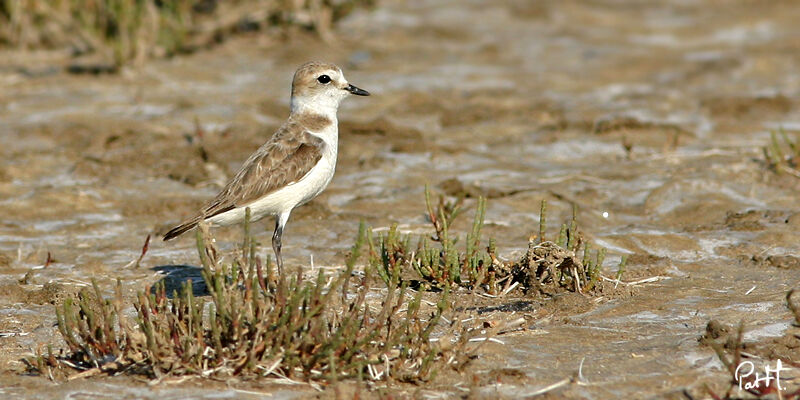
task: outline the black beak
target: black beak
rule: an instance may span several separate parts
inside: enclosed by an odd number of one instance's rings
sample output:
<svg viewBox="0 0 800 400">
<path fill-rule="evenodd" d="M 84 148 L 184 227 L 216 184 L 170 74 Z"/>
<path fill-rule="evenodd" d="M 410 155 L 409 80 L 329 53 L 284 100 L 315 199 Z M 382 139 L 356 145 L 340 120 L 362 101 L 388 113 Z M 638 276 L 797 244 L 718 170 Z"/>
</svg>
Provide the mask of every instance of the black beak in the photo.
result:
<svg viewBox="0 0 800 400">
<path fill-rule="evenodd" d="M 367 91 L 359 88 L 351 84 L 350 84 L 344 89 L 355 95 L 364 96 L 368 96 L 371 94 Z"/>
</svg>

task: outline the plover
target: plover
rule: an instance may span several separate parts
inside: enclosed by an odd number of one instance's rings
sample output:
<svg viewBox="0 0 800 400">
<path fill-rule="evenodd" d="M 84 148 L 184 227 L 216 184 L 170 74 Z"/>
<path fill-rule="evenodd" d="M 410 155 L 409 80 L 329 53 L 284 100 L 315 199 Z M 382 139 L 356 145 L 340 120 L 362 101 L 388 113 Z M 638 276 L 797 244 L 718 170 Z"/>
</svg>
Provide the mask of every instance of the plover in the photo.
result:
<svg viewBox="0 0 800 400">
<path fill-rule="evenodd" d="M 338 66 L 329 63 L 309 62 L 299 67 L 293 77 L 291 97 L 291 112 L 287 121 L 271 138 L 246 160 L 234 177 L 214 199 L 205 205 L 199 214 L 170 230 L 164 237 L 165 242 L 193 228 L 203 219 L 212 226 L 225 226 L 244 222 L 247 207 L 251 209 L 251 220 L 255 221 L 267 216 L 275 216 L 275 228 L 272 241 L 279 273 L 282 273 L 281 237 L 292 210 L 319 195 L 330 182 L 334 174 L 337 156 L 338 136 L 337 110 L 341 101 L 350 94 L 368 96 L 369 92 L 348 83 Z"/>
</svg>

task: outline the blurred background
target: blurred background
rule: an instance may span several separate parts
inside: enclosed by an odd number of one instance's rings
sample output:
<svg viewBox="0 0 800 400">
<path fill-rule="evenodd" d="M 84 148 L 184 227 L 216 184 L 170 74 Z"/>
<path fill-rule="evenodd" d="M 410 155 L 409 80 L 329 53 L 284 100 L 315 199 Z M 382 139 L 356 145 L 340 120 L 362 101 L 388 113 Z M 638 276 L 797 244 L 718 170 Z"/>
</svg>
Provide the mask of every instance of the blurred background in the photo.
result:
<svg viewBox="0 0 800 400">
<path fill-rule="evenodd" d="M 297 66 L 312 59 L 339 63 L 350 82 L 371 92 L 372 97 L 347 99 L 340 110 L 340 153 L 336 176 L 324 194 L 295 212 L 283 237 L 286 264 L 333 268 L 341 265 L 362 218 L 378 230 L 397 223 L 403 232 L 425 232 L 423 187 L 451 197 L 465 196 L 469 208 L 478 196 L 488 197 L 487 234 L 496 238 L 500 254 L 512 258 L 526 248 L 528 236 L 538 231 L 539 203 L 546 198 L 552 235 L 577 205 L 584 237 L 609 251 L 606 261 L 611 276 L 622 255 L 628 255 L 627 280 L 661 276 L 659 283 L 639 288 L 628 298 L 573 299 L 542 312 L 532 299 L 527 311 L 537 334 L 506 338 L 475 366 L 475 375 L 505 378 L 478 380 L 477 395 L 513 397 L 571 375 L 584 357 L 582 373 L 593 385 L 567 387 L 561 394 L 570 398 L 660 397 L 727 382 L 715 355 L 696 343 L 710 318 L 734 324 L 746 316 L 752 339 L 768 344 L 789 328 L 783 297 L 797 283 L 800 217 L 797 204 L 800 119 L 800 8 L 795 1 L 674 0 L 659 2 L 628 0 L 528 1 L 271 0 L 0 0 L 0 334 L 0 367 L 10 395 L 35 391 L 42 397 L 57 397 L 67 390 L 101 395 L 109 390 L 93 380 L 55 387 L 15 374 L 24 367 L 18 360 L 38 343 L 56 340 L 51 303 L 96 278 L 108 289 L 119 276 L 132 291 L 161 277 L 152 266 L 197 263 L 191 236 L 166 245 L 155 237 L 193 213 L 287 117 L 291 76 Z M 109 384 L 134 396 L 155 396 L 135 382 L 118 378 Z M 242 237 L 238 228 L 217 230 L 221 247 L 231 249 Z M 209 395 L 220 389 L 175 387 L 163 393 Z M 132 269 L 147 234 L 154 235 L 142 268 Z M 269 242 L 272 222 L 260 222 L 262 243 Z M 449 381 L 437 393 L 459 393 Z M 455 225 L 465 233 L 469 217 Z"/>
<path fill-rule="evenodd" d="M 76 58 L 86 57 L 96 62 L 87 72 L 113 72 L 125 65 L 139 65 L 149 59 L 190 53 L 207 48 L 232 36 L 248 32 L 267 31 L 269 36 L 277 36 L 291 28 L 313 31 L 326 40 L 332 40 L 331 26 L 354 9 L 374 5 L 372 0 L 167 0 L 23 0 L 19 1 L 5 0 L 0 5 L 0 42 L 10 47 L 31 50 L 61 50 Z M 83 71 L 78 63 L 72 63 L 71 73 Z"/>
</svg>

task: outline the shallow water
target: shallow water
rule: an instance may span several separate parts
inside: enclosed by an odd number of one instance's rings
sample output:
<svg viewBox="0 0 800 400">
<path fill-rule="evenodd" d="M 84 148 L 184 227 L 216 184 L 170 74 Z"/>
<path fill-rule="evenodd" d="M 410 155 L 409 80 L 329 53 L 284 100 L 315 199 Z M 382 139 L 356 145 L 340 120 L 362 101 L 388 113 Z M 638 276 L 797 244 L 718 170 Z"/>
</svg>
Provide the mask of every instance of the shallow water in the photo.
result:
<svg viewBox="0 0 800 400">
<path fill-rule="evenodd" d="M 161 233 L 194 211 L 286 117 L 291 73 L 308 58 L 339 62 L 351 82 L 372 92 L 372 97 L 348 99 L 340 110 L 340 157 L 335 178 L 325 194 L 294 213 L 284 237 L 286 263 L 340 266 L 361 218 L 378 228 L 398 222 L 404 231 L 423 232 L 423 185 L 448 193 L 447 181 L 456 177 L 469 193 L 488 195 L 487 233 L 496 238 L 502 255 L 524 250 L 528 236 L 538 231 L 539 203 L 546 198 L 551 231 L 568 218 L 575 203 L 584 235 L 610 250 L 605 263 L 611 276 L 621 254 L 629 255 L 629 280 L 658 275 L 667 278 L 638 288 L 632 297 L 602 298 L 585 307 L 571 306 L 534 320 L 529 331 L 504 336 L 470 371 L 480 376 L 505 368 L 519 369 L 525 376 L 480 387 L 480 395 L 516 397 L 572 375 L 584 359 L 582 373 L 590 385 L 569 385 L 557 393 L 572 398 L 661 397 L 725 379 L 714 354 L 695 341 L 711 318 L 731 324 L 746 319 L 752 340 L 783 335 L 789 317 L 782 300 L 787 290 L 798 285 L 797 263 L 769 263 L 767 256 L 796 256 L 800 247 L 797 179 L 768 171 L 760 149 L 777 126 L 796 133 L 800 124 L 800 44 L 799 9 L 791 2 L 723 3 L 608 1 L 546 2 L 496 1 L 384 1 L 374 10 L 354 13 L 339 26 L 337 42 L 327 44 L 302 35 L 282 44 L 250 36 L 237 38 L 207 52 L 149 63 L 116 76 L 86 77 L 55 74 L 27 77 L 26 54 L 10 53 L 0 63 L 0 283 L 0 333 L 25 334 L 0 338 L 0 369 L 21 370 L 19 359 L 38 343 L 58 340 L 51 306 L 24 294 L 52 281 L 73 289 L 95 278 L 107 289 L 120 276 L 133 290 L 159 277 L 153 266 L 197 263 L 190 237 L 167 243 L 154 239 L 140 269 L 125 266 L 137 258 L 146 234 Z M 5 373 L 0 392 L 48 398 L 72 395 L 94 398 L 115 389 L 134 397 L 243 396 L 221 386 L 147 387 L 128 378 L 101 378 L 61 386 Z M 219 244 L 228 249 L 240 240 L 239 229 L 219 229 Z M 56 261 L 36 273 L 30 285 L 16 284 L 29 268 L 43 265 L 49 251 Z M 211 162 L 203 165 L 196 148 L 198 125 Z M 274 394 L 309 393 L 309 387 L 270 388 Z M 260 222 L 261 240 L 267 244 L 272 223 Z"/>
</svg>

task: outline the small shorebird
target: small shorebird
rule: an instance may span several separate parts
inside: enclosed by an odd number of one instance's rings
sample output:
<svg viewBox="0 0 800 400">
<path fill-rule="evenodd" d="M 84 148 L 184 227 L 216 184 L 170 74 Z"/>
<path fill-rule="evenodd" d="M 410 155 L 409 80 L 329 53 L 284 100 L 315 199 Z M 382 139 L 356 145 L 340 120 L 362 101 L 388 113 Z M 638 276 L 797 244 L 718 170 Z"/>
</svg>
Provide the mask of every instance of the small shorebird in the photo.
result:
<svg viewBox="0 0 800 400">
<path fill-rule="evenodd" d="M 272 241 L 279 272 L 282 271 L 281 236 L 292 210 L 319 195 L 330 182 L 334 174 L 337 156 L 338 134 L 337 110 L 341 101 L 350 94 L 369 96 L 368 92 L 348 83 L 338 66 L 329 63 L 309 62 L 299 67 L 293 77 L 291 99 L 291 112 L 287 121 L 271 138 L 246 160 L 239 171 L 217 196 L 204 207 L 199 214 L 172 229 L 164 235 L 164 240 L 170 240 L 195 227 L 202 220 L 213 226 L 225 226 L 244 222 L 246 209 L 250 208 L 252 222 L 267 216 L 275 216 L 276 222 Z"/>
</svg>

